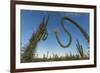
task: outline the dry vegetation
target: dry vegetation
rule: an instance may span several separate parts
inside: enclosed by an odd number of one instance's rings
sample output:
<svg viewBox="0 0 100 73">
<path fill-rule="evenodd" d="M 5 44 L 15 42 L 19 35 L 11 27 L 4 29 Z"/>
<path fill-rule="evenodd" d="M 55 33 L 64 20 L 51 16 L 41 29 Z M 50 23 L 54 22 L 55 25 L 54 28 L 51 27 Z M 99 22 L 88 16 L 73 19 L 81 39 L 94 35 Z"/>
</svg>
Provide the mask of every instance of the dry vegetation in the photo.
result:
<svg viewBox="0 0 100 73">
<path fill-rule="evenodd" d="M 76 60 L 84 60 L 89 59 L 89 55 L 85 53 L 85 52 L 82 46 L 79 42 L 78 39 L 76 45 L 77 54 L 71 54 L 73 53 L 67 54 L 66 52 L 64 56 L 60 56 L 57 54 L 52 54 L 52 56 L 48 56 L 49 54 L 49 52 L 46 53 L 48 54 L 43 54 L 42 58 L 41 56 L 40 58 L 38 54 L 34 54 L 33 59 L 32 58 L 31 62 L 43 62 L 56 61 L 63 61 Z"/>
</svg>

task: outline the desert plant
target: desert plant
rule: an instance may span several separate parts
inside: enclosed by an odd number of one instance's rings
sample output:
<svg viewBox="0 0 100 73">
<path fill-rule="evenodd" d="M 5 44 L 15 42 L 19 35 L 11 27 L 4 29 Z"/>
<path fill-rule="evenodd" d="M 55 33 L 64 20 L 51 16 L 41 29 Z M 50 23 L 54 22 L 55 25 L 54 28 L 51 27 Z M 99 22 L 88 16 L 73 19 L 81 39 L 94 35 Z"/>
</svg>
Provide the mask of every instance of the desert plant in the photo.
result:
<svg viewBox="0 0 100 73">
<path fill-rule="evenodd" d="M 84 58 L 80 57 L 80 54 L 72 54 L 70 51 L 70 54 L 66 54 L 66 52 L 64 56 L 60 56 L 57 54 L 53 54 L 53 55 L 48 57 L 48 52 L 45 54 L 43 54 L 43 57 L 39 57 L 39 56 L 33 58 L 33 62 L 40 62 L 53 61 L 65 61 L 72 60 L 76 60 L 89 59 L 89 57 L 84 54 Z"/>
<path fill-rule="evenodd" d="M 67 44 L 65 45 L 62 44 L 58 37 L 58 32 L 57 27 L 55 30 L 54 28 L 54 33 L 56 37 L 56 39 L 58 43 L 62 48 L 66 48 L 70 46 L 72 41 L 72 37 L 70 33 L 64 25 L 64 21 L 67 20 L 74 24 L 79 30 L 88 43 L 90 42 L 89 39 L 89 35 L 88 34 L 77 22 L 70 18 L 66 16 L 64 16 L 61 20 L 61 25 L 66 33 L 68 34 L 69 39 Z"/>
<path fill-rule="evenodd" d="M 38 27 L 36 32 L 33 32 L 33 33 L 30 39 L 29 38 L 29 42 L 25 49 L 24 53 L 21 55 L 21 62 L 32 62 L 34 55 L 35 57 L 36 47 L 37 45 L 41 39 L 44 40 L 46 40 L 48 35 L 47 28 L 48 21 L 49 17 L 48 17 L 46 22 L 45 23 L 45 19 L 44 17 L 42 21 L 39 26 L 40 27 Z"/>
<path fill-rule="evenodd" d="M 78 48 L 76 48 L 78 52 L 82 59 L 84 56 L 84 51 L 82 46 L 77 39 L 77 42 L 76 47 Z"/>
</svg>

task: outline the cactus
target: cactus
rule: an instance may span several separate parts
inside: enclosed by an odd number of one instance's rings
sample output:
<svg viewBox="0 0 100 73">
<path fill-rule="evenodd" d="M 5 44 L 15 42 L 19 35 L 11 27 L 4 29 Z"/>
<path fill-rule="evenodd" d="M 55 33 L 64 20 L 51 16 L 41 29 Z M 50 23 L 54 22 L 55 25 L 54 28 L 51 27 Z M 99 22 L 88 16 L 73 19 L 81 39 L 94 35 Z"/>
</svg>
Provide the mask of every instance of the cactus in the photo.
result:
<svg viewBox="0 0 100 73">
<path fill-rule="evenodd" d="M 69 42 L 65 45 L 63 45 L 60 41 L 58 37 L 58 33 L 57 29 L 54 31 L 57 41 L 62 48 L 66 48 L 69 47 L 72 41 L 72 39 L 71 35 L 67 29 L 65 28 L 64 24 L 64 20 L 67 20 L 74 24 L 80 31 L 88 43 L 89 45 L 89 37 L 88 33 L 84 31 L 82 27 L 75 21 L 72 19 L 66 16 L 64 16 L 61 21 L 61 24 L 65 32 L 68 34 L 69 38 Z"/>
<path fill-rule="evenodd" d="M 57 41 L 62 48 L 66 48 L 69 47 L 72 41 L 72 39 L 71 35 L 68 30 L 63 27 L 64 31 L 68 34 L 69 38 L 69 42 L 65 45 L 63 45 L 60 41 L 58 37 L 58 31 L 56 27 L 54 30 L 54 31 Z"/>
<path fill-rule="evenodd" d="M 46 40 L 48 35 L 47 28 L 47 26 L 49 18 L 48 16 L 46 23 L 45 20 L 45 19 L 44 17 L 38 28 L 36 32 L 33 32 L 33 33 L 29 41 L 28 46 L 26 46 L 26 48 L 24 52 L 21 56 L 21 62 L 32 62 L 34 55 L 35 57 L 36 47 L 40 40 Z"/>
<path fill-rule="evenodd" d="M 81 46 L 78 40 L 77 41 L 77 45 L 76 43 L 77 50 L 79 53 L 82 59 L 83 57 L 84 59 L 84 54 L 85 56 L 82 45 Z"/>
</svg>

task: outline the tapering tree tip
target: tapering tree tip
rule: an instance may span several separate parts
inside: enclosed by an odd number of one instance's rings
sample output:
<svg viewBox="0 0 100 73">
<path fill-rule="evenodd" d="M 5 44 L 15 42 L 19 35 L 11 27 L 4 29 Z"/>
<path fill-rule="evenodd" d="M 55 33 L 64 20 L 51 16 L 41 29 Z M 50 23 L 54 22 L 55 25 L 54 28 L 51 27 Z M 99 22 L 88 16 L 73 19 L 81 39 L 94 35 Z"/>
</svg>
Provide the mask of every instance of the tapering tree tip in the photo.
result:
<svg viewBox="0 0 100 73">
<path fill-rule="evenodd" d="M 58 28 L 54 28 L 53 32 L 54 31 L 56 34 L 58 32 Z"/>
</svg>

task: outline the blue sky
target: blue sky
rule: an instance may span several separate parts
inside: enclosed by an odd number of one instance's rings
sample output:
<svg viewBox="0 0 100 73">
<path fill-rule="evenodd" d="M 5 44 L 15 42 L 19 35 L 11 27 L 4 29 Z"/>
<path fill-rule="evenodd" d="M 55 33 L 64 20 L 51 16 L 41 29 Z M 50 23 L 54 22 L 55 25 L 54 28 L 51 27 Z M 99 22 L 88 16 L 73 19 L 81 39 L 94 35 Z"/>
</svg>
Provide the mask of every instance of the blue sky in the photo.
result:
<svg viewBox="0 0 100 73">
<path fill-rule="evenodd" d="M 70 52 L 74 54 L 76 53 L 76 40 L 80 40 L 79 41 L 82 45 L 85 50 L 87 50 L 88 46 L 88 43 L 87 43 L 82 35 L 78 29 L 70 22 L 66 20 L 64 23 L 67 28 L 71 34 L 72 36 L 72 44 L 69 46 L 71 47 L 65 48 L 60 47 L 55 37 L 54 32 L 53 33 L 54 28 L 58 28 L 58 33 L 60 41 L 64 44 L 66 44 L 67 40 L 68 42 L 68 37 L 66 33 L 64 31 L 61 25 L 61 20 L 63 16 L 67 16 L 71 18 L 77 22 L 78 23 L 79 23 L 82 28 L 89 34 L 89 13 L 85 13 L 73 12 L 64 12 L 48 11 L 44 11 L 28 10 L 21 10 L 21 41 L 22 47 L 28 46 L 27 45 L 29 40 L 32 34 L 32 33 L 36 31 L 38 27 L 40 22 L 41 22 L 43 17 L 45 16 L 47 19 L 48 14 L 50 18 L 48 24 L 47 28 L 48 34 L 47 40 L 43 41 L 41 40 L 38 44 L 36 48 L 37 48 L 37 54 L 38 52 L 39 56 L 43 56 L 42 55 L 47 53 L 48 51 L 49 53 L 49 55 L 55 54 L 64 55 L 66 53 L 68 53 L 69 55 Z"/>
</svg>

